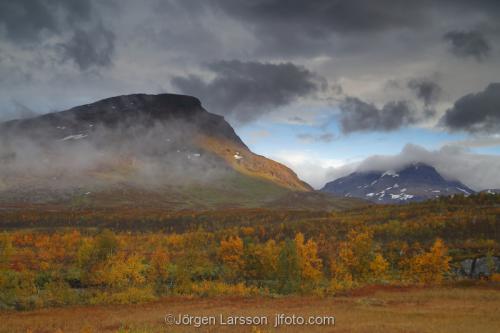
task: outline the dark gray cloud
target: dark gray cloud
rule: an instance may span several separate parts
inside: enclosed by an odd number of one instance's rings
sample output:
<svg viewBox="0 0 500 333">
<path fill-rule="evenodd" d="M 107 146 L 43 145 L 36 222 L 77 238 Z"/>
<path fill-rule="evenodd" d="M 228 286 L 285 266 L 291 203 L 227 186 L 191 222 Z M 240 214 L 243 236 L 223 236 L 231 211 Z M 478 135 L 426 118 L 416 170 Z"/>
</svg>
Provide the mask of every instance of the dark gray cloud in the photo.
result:
<svg viewBox="0 0 500 333">
<path fill-rule="evenodd" d="M 83 71 L 93 66 L 98 67 L 106 67 L 111 65 L 111 58 L 113 54 L 115 36 L 113 32 L 103 26 L 102 20 L 93 8 L 95 4 L 90 0 L 21 0 L 11 1 L 1 0 L 0 5 L 0 41 L 3 39 L 22 48 L 63 50 L 57 53 L 61 61 L 72 60 Z M 49 42 L 54 36 L 57 41 L 53 43 Z"/>
<path fill-rule="evenodd" d="M 260 45 L 259 53 L 271 54 L 292 55 L 327 54 L 340 42 L 334 39 L 334 35 L 345 34 L 371 34 L 396 28 L 405 28 L 417 26 L 424 19 L 424 12 L 417 2 L 402 2 L 395 0 L 385 0 L 383 5 L 378 2 L 361 0 L 345 1 L 318 0 L 314 1 L 290 0 L 241 1 L 213 0 L 211 4 L 233 18 L 245 24 L 258 37 Z"/>
<path fill-rule="evenodd" d="M 176 90 L 196 95 L 213 111 L 231 115 L 241 121 L 247 121 L 288 104 L 273 116 L 276 121 L 314 123 L 317 111 L 319 121 L 328 117 L 327 105 L 336 104 L 345 96 L 357 96 L 361 100 L 373 102 L 380 108 L 385 101 L 415 100 L 420 98 L 428 111 L 445 112 L 440 108 L 467 92 L 480 89 L 499 75 L 498 56 L 500 2 L 496 0 L 449 0 L 435 1 L 365 0 L 335 1 L 263 0 L 255 1 L 233 0 L 146 0 L 139 2 L 131 0 L 0 0 L 0 112 L 6 113 L 15 99 L 40 112 L 47 112 L 113 95 L 140 92 L 156 93 Z M 484 63 L 473 61 L 448 61 L 444 51 L 443 34 L 451 31 L 481 31 L 491 48 L 488 59 L 481 55 Z M 238 59 L 242 64 L 291 63 L 309 69 L 290 78 L 273 68 L 268 71 L 264 65 L 249 70 L 233 65 L 231 71 L 207 67 L 204 75 L 196 71 L 204 63 L 217 64 L 221 59 Z M 439 81 L 447 95 L 439 93 L 437 87 L 414 81 L 411 97 L 407 88 L 408 78 L 438 71 L 443 74 Z M 316 99 L 314 93 L 322 89 L 321 79 L 311 73 L 318 73 L 332 84 Z M 400 82 L 400 89 L 384 90 L 382 84 L 391 78 Z M 275 80 L 283 89 L 255 83 Z M 305 102 L 299 107 L 319 110 L 300 114 L 296 101 Z"/>
<path fill-rule="evenodd" d="M 375 2 L 370 0 L 333 1 L 329 0 L 304 1 L 300 0 L 264 0 L 256 1 L 234 0 L 213 0 L 205 2 L 211 6 L 224 11 L 234 17 L 247 21 L 256 26 L 263 23 L 276 27 L 283 23 L 290 27 L 302 27 L 305 34 L 319 35 L 334 31 L 343 33 L 384 31 L 396 28 L 418 27 L 422 22 L 442 21 L 443 13 L 435 14 L 437 9 L 445 9 L 452 10 L 454 15 L 462 15 L 476 13 L 481 13 L 485 16 L 494 18 L 500 10 L 500 6 L 496 0 L 478 0 L 473 2 L 466 0 L 443 0 L 439 2 L 428 0 L 405 2 L 394 0 L 379 0 Z M 193 9 L 192 1 L 185 2 Z"/>
<path fill-rule="evenodd" d="M 362 171 L 375 170 L 380 171 L 393 169 L 397 170 L 411 163 L 418 162 L 424 163 L 435 167 L 445 178 L 453 180 L 458 180 L 469 186 L 475 190 L 481 190 L 489 188 L 496 188 L 500 186 L 500 179 L 497 175 L 500 164 L 500 156 L 477 154 L 455 146 L 444 146 L 438 150 L 428 150 L 423 147 L 411 144 L 407 144 L 403 149 L 400 154 L 389 156 L 385 155 L 375 155 L 368 158 L 361 162 L 357 168 L 358 171 Z"/>
<path fill-rule="evenodd" d="M 90 19 L 91 11 L 91 4 L 90 0 L 17 0 L 15 1 L 3 0 L 0 3 L 0 25 L 6 37 L 11 40 L 17 42 L 31 42 L 38 41 L 43 33 L 56 34 L 62 33 L 67 27 Z"/>
<path fill-rule="evenodd" d="M 417 112 L 408 101 L 392 101 L 379 108 L 375 104 L 367 103 L 356 97 L 347 97 L 340 105 L 340 121 L 342 132 L 345 134 L 358 131 L 391 131 L 399 129 L 401 127 L 410 125 L 416 123 L 418 120 Z"/>
<path fill-rule="evenodd" d="M 429 150 L 419 145 L 407 144 L 398 155 L 373 155 L 358 161 L 346 161 L 338 166 L 322 165 L 312 157 L 304 160 L 288 160 L 284 157 L 276 157 L 281 162 L 293 168 L 302 179 L 318 189 L 323 187 L 325 183 L 345 176 L 356 171 L 378 171 L 397 170 L 415 162 L 424 163 L 435 167 L 442 176 L 448 179 L 458 180 L 475 190 L 479 191 L 485 189 L 500 188 L 500 178 L 497 173 L 500 168 L 500 156 L 494 155 L 477 154 L 466 149 L 452 145 L 446 145 L 436 150 Z"/>
<path fill-rule="evenodd" d="M 500 167 L 500 156 L 496 155 L 487 155 L 474 153 L 466 149 L 449 145 L 444 146 L 437 150 L 427 150 L 426 148 L 412 144 L 407 144 L 399 154 L 393 155 L 373 155 L 361 161 L 353 163 L 349 163 L 337 168 L 332 167 L 317 171 L 317 175 L 322 173 L 323 182 L 318 182 L 314 184 L 317 188 L 322 187 L 324 183 L 328 182 L 347 175 L 355 171 L 378 171 L 397 170 L 415 162 L 424 163 L 435 167 L 440 174 L 444 177 L 451 180 L 458 180 L 477 191 L 493 188 L 500 188 L 500 179 L 498 176 L 498 171 Z M 306 181 L 310 180 L 306 177 L 302 177 Z M 301 171 L 297 170 L 300 177 Z"/>
<path fill-rule="evenodd" d="M 426 107 L 428 107 L 438 101 L 442 93 L 442 89 L 440 85 L 435 81 L 431 79 L 427 78 L 415 78 L 408 81 L 408 87 L 413 91 L 417 98 L 423 101 Z"/>
<path fill-rule="evenodd" d="M 325 80 L 314 73 L 301 66 L 290 63 L 281 63 L 245 62 L 234 60 L 232 61 L 221 61 L 208 64 L 207 67 L 215 76 L 212 80 L 207 80 L 197 75 L 179 76 L 172 78 L 172 84 L 183 93 L 199 97 L 212 112 L 220 113 L 231 116 L 241 122 L 250 121 L 277 108 L 288 105 L 300 98 L 311 96 L 320 91 L 326 89 L 327 84 Z"/>
<path fill-rule="evenodd" d="M 463 58 L 472 57 L 479 61 L 483 60 L 485 58 L 489 55 L 491 51 L 491 47 L 489 42 L 483 34 L 479 31 L 472 30 L 474 31 L 451 31 L 445 34 L 444 37 L 445 41 L 447 41 L 450 47 L 450 51 L 455 55 Z"/>
<path fill-rule="evenodd" d="M 334 50 L 341 53 L 339 45 L 355 50 L 374 46 L 372 39 L 365 37 L 394 31 L 403 32 L 421 30 L 431 26 L 439 26 L 443 21 L 443 15 L 447 18 L 454 16 L 462 20 L 475 14 L 482 17 L 484 21 L 495 22 L 500 12 L 498 1 L 490 0 L 469 1 L 463 0 L 443 0 L 438 2 L 430 0 L 413 1 L 381 0 L 376 1 L 368 0 L 335 1 L 327 0 L 306 1 L 300 0 L 264 0 L 256 1 L 234 0 L 212 0 L 205 3 L 246 24 L 258 37 L 261 44 L 261 52 L 286 55 L 295 54 L 304 55 L 318 53 L 328 54 Z M 353 43 L 344 39 L 358 40 Z"/>
<path fill-rule="evenodd" d="M 474 133 L 500 133 L 500 83 L 490 83 L 484 91 L 476 93 L 469 94 L 462 97 L 455 102 L 452 108 L 448 109 L 441 120 L 441 124 L 453 131 L 464 131 Z"/>
<path fill-rule="evenodd" d="M 279 29 L 280 24 L 285 24 L 289 27 L 303 27 L 303 33 L 311 36 L 320 36 L 332 31 L 343 32 L 352 32 L 380 30 L 388 29 L 396 26 L 403 27 L 413 26 L 420 22 L 424 7 L 415 2 L 409 3 L 402 3 L 396 0 L 387 0 L 374 2 L 369 0 L 335 1 L 325 0 L 313 1 L 291 0 L 244 1 L 216 1 L 215 3 L 228 13 L 237 17 L 253 22 L 265 23 Z"/>
<path fill-rule="evenodd" d="M 87 30 L 83 30 L 79 29 L 75 31 L 71 39 L 67 42 L 60 45 L 63 56 L 63 60 L 73 60 L 81 70 L 86 70 L 93 66 L 104 67 L 110 66 L 112 63 L 112 58 L 115 48 L 114 44 L 115 38 L 114 33 L 108 30 L 100 24 L 94 28 Z"/>
</svg>

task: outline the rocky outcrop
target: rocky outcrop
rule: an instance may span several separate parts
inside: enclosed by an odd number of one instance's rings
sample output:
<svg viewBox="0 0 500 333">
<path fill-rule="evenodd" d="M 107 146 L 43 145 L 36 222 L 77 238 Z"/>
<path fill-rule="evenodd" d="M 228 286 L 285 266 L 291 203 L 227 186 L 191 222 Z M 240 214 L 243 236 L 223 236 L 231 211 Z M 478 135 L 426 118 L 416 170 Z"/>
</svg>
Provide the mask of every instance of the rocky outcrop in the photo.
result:
<svg viewBox="0 0 500 333">
<path fill-rule="evenodd" d="M 491 274 L 500 272 L 500 258 L 496 257 L 487 257 L 483 257 L 468 259 L 461 261 L 459 267 L 457 271 L 457 275 L 462 277 L 475 278 L 475 279 L 490 276 Z"/>
</svg>

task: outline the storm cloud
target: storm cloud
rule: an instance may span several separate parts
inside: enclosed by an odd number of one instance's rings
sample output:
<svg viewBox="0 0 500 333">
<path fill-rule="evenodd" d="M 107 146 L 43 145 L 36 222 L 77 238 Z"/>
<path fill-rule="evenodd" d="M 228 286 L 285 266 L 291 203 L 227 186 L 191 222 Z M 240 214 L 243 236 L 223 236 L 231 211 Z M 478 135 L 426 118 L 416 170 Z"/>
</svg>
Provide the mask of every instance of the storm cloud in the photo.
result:
<svg viewBox="0 0 500 333">
<path fill-rule="evenodd" d="M 60 34 L 68 27 L 90 19 L 91 13 L 91 0 L 86 0 L 18 0 L 14 1 L 0 1 L 0 26 L 3 27 L 3 32 L 8 39 L 15 42 L 29 43 L 39 41 L 43 34 Z"/>
<path fill-rule="evenodd" d="M 32 112 L 46 113 L 112 96 L 141 92 L 150 93 L 181 92 L 199 97 L 209 111 L 227 116 L 237 130 L 257 119 L 278 123 L 291 132 L 293 144 L 300 145 L 304 141 L 321 144 L 333 138 L 326 133 L 341 131 L 345 134 L 356 132 L 387 132 L 410 126 L 425 127 L 424 134 L 434 131 L 462 131 L 472 134 L 457 138 L 465 142 L 475 139 L 474 145 L 497 145 L 498 122 L 498 88 L 484 88 L 492 82 L 497 82 L 500 74 L 500 0 L 444 0 L 440 1 L 360 0 L 341 1 L 263 0 L 255 1 L 233 0 L 101 0 L 0 0 L 0 119 L 24 117 Z M 311 166 L 330 153 L 322 150 L 317 161 L 311 162 L 303 169 L 314 176 L 318 172 Z M 350 139 L 340 135 L 330 142 L 329 147 Z M 399 82 L 399 86 L 387 88 L 387 81 Z M 463 156 L 474 159 L 475 155 L 463 152 Z M 326 119 L 333 128 L 323 126 Z M 391 134 L 379 133 L 382 138 Z M 306 126 L 318 126 L 312 130 Z"/>
<path fill-rule="evenodd" d="M 112 56 L 114 52 L 114 43 L 115 37 L 114 33 L 106 29 L 101 24 L 96 27 L 88 30 L 76 30 L 69 41 L 60 45 L 63 55 L 63 60 L 73 60 L 81 70 L 88 70 L 91 66 L 104 67 L 112 65 Z"/>
<path fill-rule="evenodd" d="M 399 155 L 387 156 L 380 155 L 370 157 L 359 164 L 357 171 L 368 171 L 373 170 L 380 171 L 393 169 L 397 170 L 412 163 L 419 162 L 433 166 L 446 178 L 452 180 L 458 180 L 476 190 L 480 190 L 500 187 L 500 179 L 497 175 L 500 165 L 500 156 L 485 155 L 473 153 L 465 149 L 451 146 L 445 146 L 437 150 L 428 150 L 420 146 L 409 144 L 404 147 Z"/>
<path fill-rule="evenodd" d="M 441 121 L 442 125 L 452 131 L 464 131 L 472 133 L 500 133 L 500 83 L 492 83 L 487 86 L 485 90 L 481 92 L 468 94 L 457 100 L 451 108 L 447 110 Z"/>
<path fill-rule="evenodd" d="M 99 67 L 106 67 L 111 65 L 111 58 L 114 52 L 114 33 L 103 26 L 102 18 L 94 10 L 94 2 L 90 0 L 21 0 L 17 1 L 0 1 L 0 37 L 22 49 L 40 49 L 39 54 L 49 51 L 50 57 L 57 56 L 61 62 L 72 60 L 82 70 L 86 70 L 92 66 Z"/>
<path fill-rule="evenodd" d="M 396 26 L 411 26 L 419 23 L 424 7 L 414 3 L 404 4 L 396 0 L 388 0 L 375 2 L 363 0 L 345 1 L 335 1 L 321 0 L 312 2 L 297 0 L 288 1 L 282 0 L 272 0 L 252 2 L 218 0 L 213 1 L 228 13 L 236 17 L 251 21 L 277 25 L 281 22 L 285 22 L 290 27 L 296 27 L 303 26 L 306 34 L 322 35 L 327 31 L 350 32 L 384 30 Z"/>
<path fill-rule="evenodd" d="M 455 55 L 463 58 L 472 57 L 479 61 L 483 60 L 484 58 L 488 57 L 491 51 L 491 47 L 489 42 L 481 32 L 473 30 L 475 31 L 451 31 L 444 35 L 444 39 L 448 42 L 450 47 L 450 51 Z"/>
<path fill-rule="evenodd" d="M 320 91 L 326 89 L 327 82 L 319 76 L 303 67 L 290 63 L 245 62 L 235 60 L 231 61 L 221 61 L 209 64 L 205 67 L 215 75 L 212 79 L 206 79 L 198 75 L 179 76 L 172 79 L 172 84 L 183 93 L 199 97 L 210 111 L 232 116 L 239 122 L 247 122 L 280 107 L 286 106 L 300 98 L 311 96 Z"/>
<path fill-rule="evenodd" d="M 494 188 L 500 188 L 500 179 L 497 172 L 500 168 L 500 156 L 473 153 L 466 149 L 454 146 L 445 146 L 436 150 L 429 150 L 417 145 L 411 144 L 407 144 L 399 154 L 393 155 L 373 155 L 359 162 L 347 164 L 341 167 L 335 168 L 330 168 L 325 170 L 325 178 L 326 182 L 345 176 L 355 171 L 367 172 L 368 171 L 376 171 L 399 170 L 413 163 L 424 163 L 434 167 L 445 178 L 451 180 L 458 180 L 468 186 L 477 191 Z"/>
<path fill-rule="evenodd" d="M 261 1 L 221 0 L 207 1 L 210 8 L 220 10 L 232 18 L 244 23 L 258 36 L 261 44 L 260 51 L 269 54 L 295 54 L 302 55 L 316 53 L 327 54 L 333 50 L 342 52 L 338 46 L 343 45 L 354 50 L 375 47 L 369 38 L 384 33 L 397 31 L 402 33 L 434 25 L 439 26 L 443 21 L 442 13 L 453 13 L 445 16 L 467 17 L 476 14 L 489 22 L 494 22 L 500 10 L 498 3 L 493 0 L 480 0 L 475 2 L 446 0 L 437 2 L 429 0 L 415 1 L 381 0 L 377 1 L 363 0 L 337 1 L 323 0 L 312 1 L 292 0 L 265 0 Z M 358 40 L 358 44 L 353 44 L 350 40 Z"/>
<path fill-rule="evenodd" d="M 378 108 L 376 105 L 362 101 L 361 99 L 354 97 L 347 97 L 340 105 L 340 121 L 342 132 L 346 134 L 359 131 L 391 131 L 399 129 L 401 127 L 410 125 L 416 123 L 418 119 L 416 111 L 408 101 L 392 101 L 385 104 L 382 108 Z"/>
<path fill-rule="evenodd" d="M 415 93 L 416 97 L 423 101 L 426 107 L 428 107 L 438 101 L 442 93 L 442 89 L 440 85 L 436 82 L 430 79 L 426 78 L 421 78 L 417 79 L 413 79 L 409 80 L 408 84 L 408 88 L 409 88 Z"/>
<path fill-rule="evenodd" d="M 210 111 L 226 115 L 238 126 L 273 112 L 273 121 L 287 123 L 312 123 L 330 117 L 332 110 L 340 106 L 340 125 L 345 133 L 356 131 L 389 131 L 412 125 L 434 126 L 450 105 L 468 92 L 478 91 L 498 78 L 500 65 L 498 54 L 500 2 L 493 0 L 468 1 L 464 0 L 423 1 L 371 0 L 334 1 L 266 0 L 253 1 L 231 0 L 146 0 L 139 2 L 131 0 L 20 0 L 0 2 L 0 113 L 11 116 L 21 109 L 12 102 L 19 101 L 36 112 L 45 113 L 111 96 L 139 92 L 153 93 L 181 92 L 199 97 Z M 383 84 L 391 79 L 401 82 L 401 88 L 388 92 Z M 439 81 L 426 74 L 440 72 Z M 447 48 L 460 58 L 451 60 Z M 309 112 L 314 107 L 318 115 Z M 324 91 L 327 82 L 332 84 Z"/>
</svg>

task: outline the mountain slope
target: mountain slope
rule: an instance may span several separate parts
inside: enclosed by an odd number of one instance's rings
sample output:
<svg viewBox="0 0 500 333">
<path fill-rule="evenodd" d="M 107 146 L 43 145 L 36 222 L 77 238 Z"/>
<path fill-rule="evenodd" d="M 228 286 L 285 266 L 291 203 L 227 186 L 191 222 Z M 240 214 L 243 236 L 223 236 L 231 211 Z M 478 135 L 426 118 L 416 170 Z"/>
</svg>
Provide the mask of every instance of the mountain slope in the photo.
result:
<svg viewBox="0 0 500 333">
<path fill-rule="evenodd" d="M 223 117 L 206 112 L 198 99 L 189 96 L 168 94 L 155 95 L 135 94 L 109 98 L 63 111 L 28 119 L 10 121 L 0 124 L 0 203 L 60 203 L 76 205 L 109 206 L 136 204 L 162 206 L 169 208 L 204 208 L 232 206 L 258 206 L 293 191 L 312 191 L 311 187 L 300 180 L 294 172 L 281 164 L 251 152 Z"/>
<path fill-rule="evenodd" d="M 493 195 L 494 194 L 500 194 L 500 189 L 487 189 L 483 190 L 479 193 L 484 193 Z"/>
<path fill-rule="evenodd" d="M 346 197 L 361 198 L 380 203 L 395 203 L 404 202 L 421 201 L 437 197 L 458 194 L 468 195 L 474 193 L 474 191 L 458 181 L 450 181 L 445 179 L 432 167 L 428 165 L 420 163 L 416 163 L 408 166 L 398 171 L 390 170 L 383 172 L 374 171 L 370 172 L 356 172 L 326 184 L 321 191 Z"/>
</svg>

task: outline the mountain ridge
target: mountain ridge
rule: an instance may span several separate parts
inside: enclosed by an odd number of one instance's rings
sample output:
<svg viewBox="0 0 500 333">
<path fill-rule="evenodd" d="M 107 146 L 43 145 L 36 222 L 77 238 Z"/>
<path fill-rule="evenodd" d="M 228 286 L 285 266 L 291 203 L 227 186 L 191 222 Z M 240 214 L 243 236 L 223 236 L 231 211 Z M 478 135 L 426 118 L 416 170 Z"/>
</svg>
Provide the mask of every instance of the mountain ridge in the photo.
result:
<svg viewBox="0 0 500 333">
<path fill-rule="evenodd" d="M 193 208 L 262 206 L 291 191 L 308 192 L 313 189 L 286 166 L 252 152 L 223 117 L 209 112 L 204 109 L 200 100 L 192 96 L 169 94 L 150 95 L 146 94 L 132 94 L 108 98 L 62 111 L 29 118 L 0 123 L 0 203 L 64 202 L 68 204 L 109 205 L 132 204 L 139 201 L 148 205 L 147 200 L 170 207 Z"/>
<path fill-rule="evenodd" d="M 476 192 L 457 180 L 447 180 L 440 175 L 435 168 L 424 163 L 412 163 L 395 170 L 354 172 L 346 176 L 327 183 L 320 191 L 347 197 L 361 198 L 380 203 L 395 203 L 421 201 L 438 197 L 444 195 L 462 194 L 468 195 Z"/>
<path fill-rule="evenodd" d="M 134 121 L 141 117 L 144 122 L 159 120 L 180 119 L 187 121 L 199 121 L 212 135 L 217 128 L 226 137 L 237 142 L 242 145 L 246 146 L 236 134 L 233 128 L 225 121 L 223 116 L 217 115 L 206 111 L 198 98 L 191 96 L 165 93 L 156 95 L 148 94 L 137 94 L 123 95 L 102 99 L 95 102 L 73 107 L 69 109 L 28 118 L 12 120 L 0 124 L 1 133 L 9 135 L 11 131 L 32 130 L 39 126 L 48 127 L 55 127 L 61 130 L 62 125 L 94 125 L 98 123 L 110 127 L 118 125 L 127 125 L 127 121 Z M 42 136 L 47 136 L 47 132 L 43 132 Z"/>
</svg>

